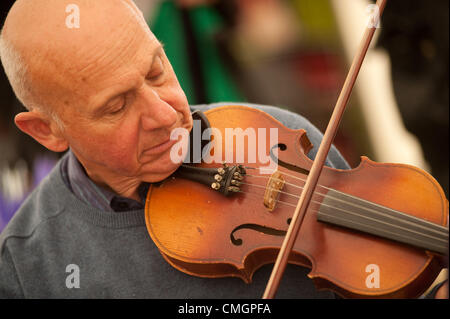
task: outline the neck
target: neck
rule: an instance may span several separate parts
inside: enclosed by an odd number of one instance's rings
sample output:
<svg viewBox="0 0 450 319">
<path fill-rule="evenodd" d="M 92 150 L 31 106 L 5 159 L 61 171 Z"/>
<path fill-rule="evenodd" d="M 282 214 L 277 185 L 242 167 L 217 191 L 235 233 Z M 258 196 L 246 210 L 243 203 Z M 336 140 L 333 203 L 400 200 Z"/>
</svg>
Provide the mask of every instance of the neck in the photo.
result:
<svg viewBox="0 0 450 319">
<path fill-rule="evenodd" d="M 88 177 L 97 185 L 122 197 L 133 199 L 137 201 L 140 201 L 138 190 L 141 181 L 135 179 L 113 176 L 93 174 L 86 170 Z"/>
<path fill-rule="evenodd" d="M 139 186 L 142 182 L 141 180 L 135 177 L 131 178 L 132 177 L 123 176 L 112 173 L 97 165 L 87 165 L 83 159 L 78 156 L 74 153 L 75 156 L 88 178 L 99 187 L 121 197 L 129 198 L 137 201 L 141 201 L 138 190 Z"/>
</svg>

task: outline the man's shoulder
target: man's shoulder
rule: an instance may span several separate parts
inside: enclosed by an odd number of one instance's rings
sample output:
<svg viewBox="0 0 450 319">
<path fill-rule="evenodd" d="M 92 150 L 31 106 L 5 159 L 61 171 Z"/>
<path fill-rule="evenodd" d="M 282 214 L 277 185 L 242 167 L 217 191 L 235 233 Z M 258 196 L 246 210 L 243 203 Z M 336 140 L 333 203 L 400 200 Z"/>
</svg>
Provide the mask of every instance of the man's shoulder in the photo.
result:
<svg viewBox="0 0 450 319">
<path fill-rule="evenodd" d="M 65 186 L 60 171 L 61 159 L 52 170 L 28 196 L 5 228 L 0 234 L 0 250 L 9 238 L 27 238 L 33 235 L 38 227 L 50 219 L 55 217 L 64 211 L 64 196 L 62 196 Z"/>
</svg>

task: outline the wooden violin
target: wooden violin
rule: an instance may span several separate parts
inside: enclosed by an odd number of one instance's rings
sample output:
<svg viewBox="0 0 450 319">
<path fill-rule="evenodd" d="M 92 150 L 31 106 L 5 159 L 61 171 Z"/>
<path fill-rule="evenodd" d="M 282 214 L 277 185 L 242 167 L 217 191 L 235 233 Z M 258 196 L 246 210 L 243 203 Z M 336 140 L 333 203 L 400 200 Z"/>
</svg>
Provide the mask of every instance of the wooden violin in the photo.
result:
<svg viewBox="0 0 450 319">
<path fill-rule="evenodd" d="M 448 251 L 448 202 L 441 187 L 431 175 L 410 165 L 376 163 L 363 156 L 359 166 L 350 170 L 332 169 L 324 164 L 364 57 L 375 30 L 368 27 L 349 72 L 314 161 L 305 156 L 312 147 L 305 131 L 288 129 L 269 115 L 256 109 L 240 106 L 221 107 L 206 112 L 207 120 L 218 136 L 226 136 L 229 128 L 237 128 L 242 132 L 254 132 L 241 141 L 243 151 L 227 147 L 226 140 L 214 137 L 208 145 L 212 148 L 202 156 L 203 162 L 195 165 L 183 165 L 176 174 L 157 185 L 152 185 L 147 196 L 145 214 L 148 232 L 163 256 L 172 266 L 191 275 L 214 278 L 232 276 L 251 282 L 253 273 L 263 265 L 276 262 L 263 298 L 273 298 L 286 263 L 291 263 L 310 268 L 309 276 L 319 289 L 330 289 L 344 297 L 361 298 L 414 298 L 422 294 L 431 284 L 444 266 L 443 260 Z M 268 165 L 253 154 L 256 144 L 262 154 L 268 154 L 277 167 L 269 174 L 260 169 Z M 267 129 L 277 129 L 277 138 L 275 143 L 266 132 Z M 378 0 L 377 4 L 381 15 L 386 0 Z M 227 166 L 220 165 L 226 160 Z"/>
<path fill-rule="evenodd" d="M 309 276 L 319 288 L 330 289 L 346 297 L 414 297 L 420 295 L 434 280 L 442 268 L 439 255 L 446 255 L 448 239 L 448 202 L 439 184 L 428 173 L 412 166 L 399 164 L 378 164 L 363 156 L 360 166 L 351 170 L 341 170 L 324 167 L 301 229 L 289 258 L 289 263 L 311 268 Z M 226 128 L 238 127 L 244 130 L 266 127 L 278 129 L 278 143 L 271 146 L 268 134 L 264 134 L 267 141 L 266 155 L 278 149 L 278 168 L 271 176 L 258 169 L 268 163 L 248 163 L 249 154 L 245 154 L 243 163 L 224 167 L 215 163 L 202 163 L 192 166 L 205 169 L 211 179 L 203 184 L 175 174 L 158 185 L 153 185 L 148 192 L 145 211 L 147 227 L 150 235 L 164 257 L 172 266 L 188 274 L 205 277 L 236 276 L 250 283 L 253 273 L 262 265 L 274 262 L 281 245 L 297 202 L 313 162 L 306 156 L 312 146 L 304 130 L 290 130 L 265 112 L 242 106 L 219 107 L 205 112 L 212 127 L 224 133 Z M 231 149 L 225 149 L 225 139 L 220 147 L 212 148 L 224 150 L 223 159 L 233 155 Z M 377 282 L 369 283 L 374 268 L 379 275 Z M 219 188 L 212 186 L 217 180 L 217 176 L 222 176 Z M 231 195 L 225 196 L 218 191 L 229 188 Z"/>
</svg>

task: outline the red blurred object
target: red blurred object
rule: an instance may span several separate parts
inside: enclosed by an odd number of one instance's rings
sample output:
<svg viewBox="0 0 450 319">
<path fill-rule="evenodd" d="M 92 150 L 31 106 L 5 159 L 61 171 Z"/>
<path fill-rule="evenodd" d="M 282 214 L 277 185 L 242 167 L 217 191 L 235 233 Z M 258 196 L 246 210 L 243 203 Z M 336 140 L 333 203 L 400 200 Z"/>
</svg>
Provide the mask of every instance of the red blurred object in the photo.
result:
<svg viewBox="0 0 450 319">
<path fill-rule="evenodd" d="M 306 88 L 319 91 L 334 91 L 339 89 L 343 82 L 344 78 L 341 72 L 339 56 L 334 54 L 317 52 L 313 52 L 309 53 L 302 53 L 294 62 L 294 66 L 298 72 L 301 81 Z"/>
</svg>

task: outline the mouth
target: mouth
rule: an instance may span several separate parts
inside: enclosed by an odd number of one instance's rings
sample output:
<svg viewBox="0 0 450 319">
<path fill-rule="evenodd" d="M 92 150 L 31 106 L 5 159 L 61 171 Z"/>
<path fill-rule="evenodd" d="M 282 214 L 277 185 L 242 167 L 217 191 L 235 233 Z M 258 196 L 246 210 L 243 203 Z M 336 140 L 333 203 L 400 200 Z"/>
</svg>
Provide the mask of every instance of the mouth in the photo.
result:
<svg viewBox="0 0 450 319">
<path fill-rule="evenodd" d="M 169 137 L 168 139 L 159 144 L 147 149 L 142 153 L 145 155 L 156 155 L 164 152 L 171 148 L 177 141 L 178 140 L 171 140 Z"/>
</svg>

